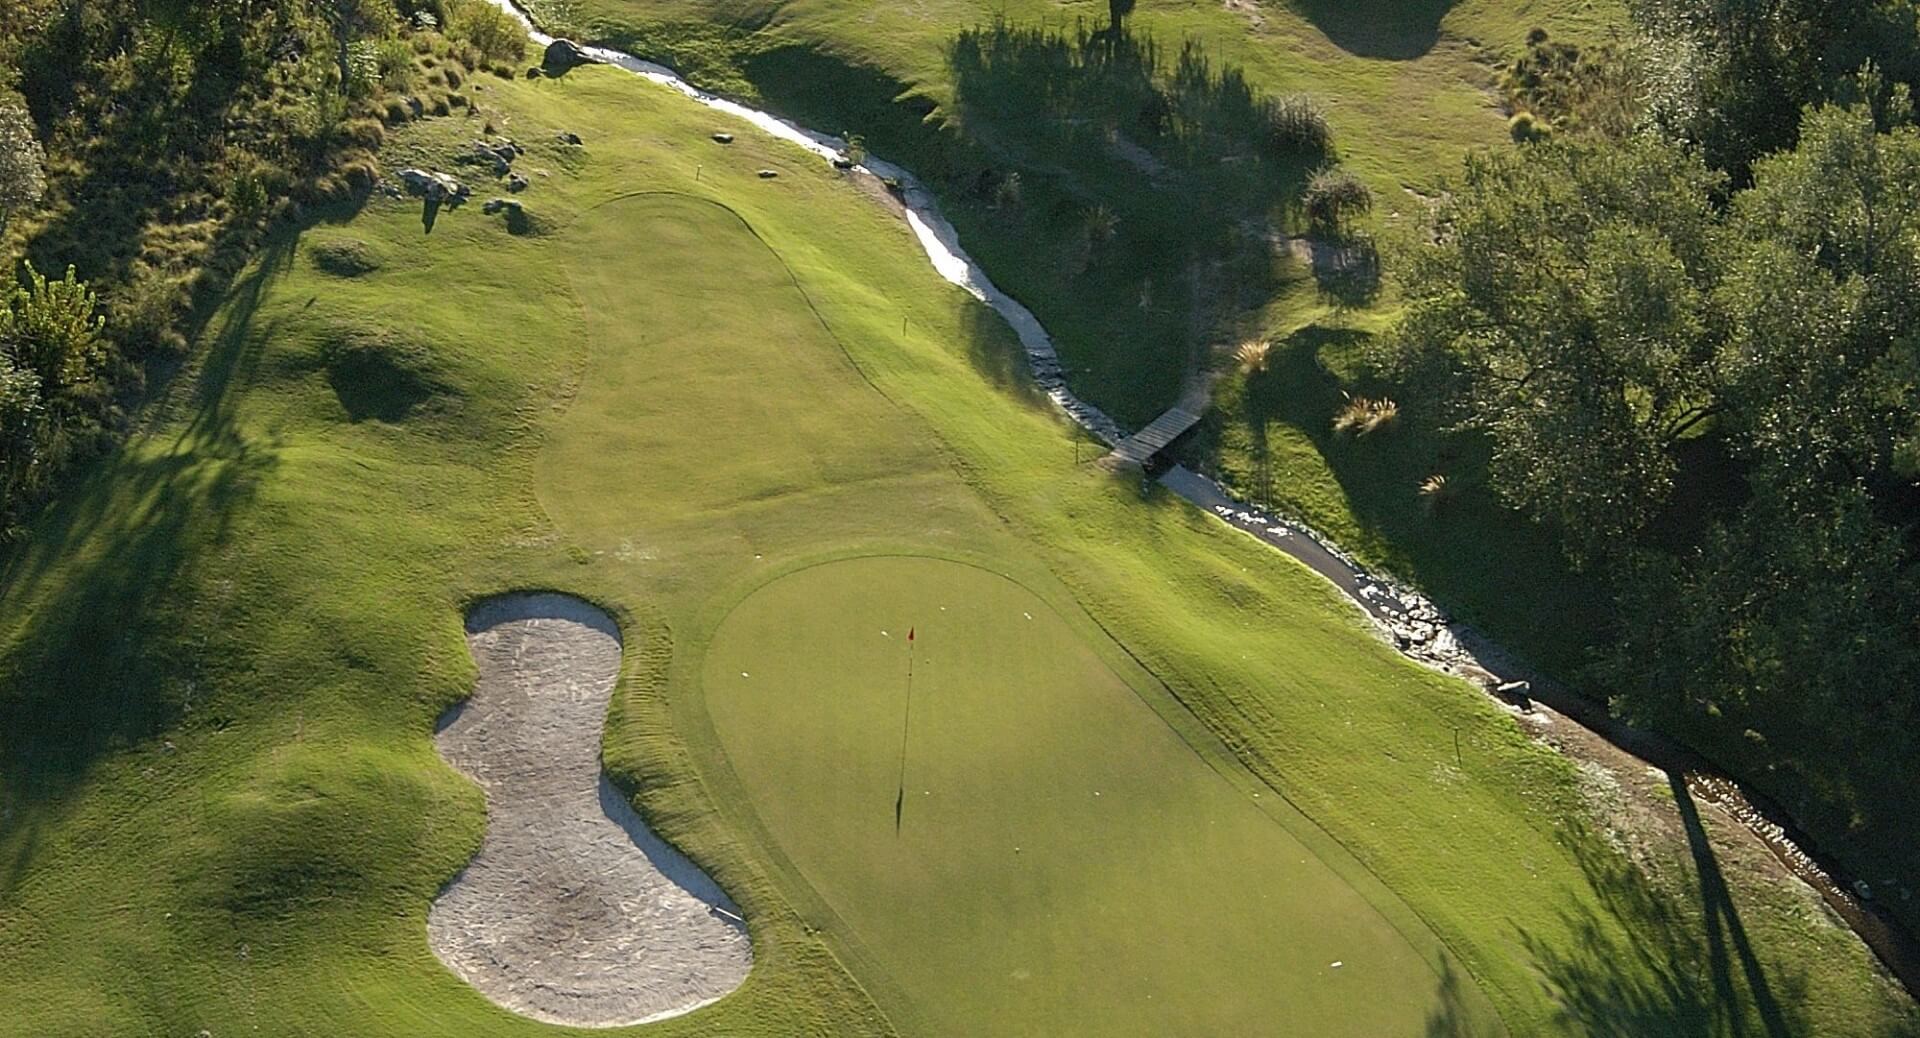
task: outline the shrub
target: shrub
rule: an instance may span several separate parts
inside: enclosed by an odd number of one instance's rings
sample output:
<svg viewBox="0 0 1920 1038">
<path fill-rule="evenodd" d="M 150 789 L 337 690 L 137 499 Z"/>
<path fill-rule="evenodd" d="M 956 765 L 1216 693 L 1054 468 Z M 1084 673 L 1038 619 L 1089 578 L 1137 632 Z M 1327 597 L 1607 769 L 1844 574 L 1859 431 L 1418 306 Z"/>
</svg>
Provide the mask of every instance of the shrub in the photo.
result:
<svg viewBox="0 0 1920 1038">
<path fill-rule="evenodd" d="M 253 220 L 263 213 L 269 201 L 269 193 L 256 168 L 246 168 L 234 174 L 231 178 L 224 194 L 230 210 L 236 216 L 243 220 Z"/>
<path fill-rule="evenodd" d="M 447 4 L 446 36 L 469 44 L 485 59 L 498 62 L 517 62 L 524 58 L 530 40 L 523 26 L 509 14 L 480 0 L 450 0 Z"/>
<path fill-rule="evenodd" d="M 1235 351 L 1235 360 L 1243 371 L 1250 375 L 1263 373 L 1267 370 L 1270 359 L 1272 344 L 1270 340 L 1249 340 L 1241 343 Z"/>
<path fill-rule="evenodd" d="M 1353 433 L 1362 437 L 1397 422 L 1399 411 L 1397 403 L 1387 398 L 1375 399 L 1362 396 L 1350 397 L 1336 414 L 1332 424 L 1336 433 Z"/>
<path fill-rule="evenodd" d="M 1017 171 L 1010 171 L 1000 179 L 994 191 L 994 204 L 996 208 L 1009 208 L 1018 206 L 1022 200 L 1023 194 L 1021 174 Z"/>
<path fill-rule="evenodd" d="M 1539 142 L 1550 139 L 1553 131 L 1550 121 L 1536 117 L 1532 112 L 1522 110 L 1514 114 L 1510 119 L 1508 125 L 1509 132 L 1513 140 L 1521 144 Z"/>
<path fill-rule="evenodd" d="M 379 41 L 377 48 L 378 75 L 383 89 L 390 91 L 404 91 L 410 88 L 416 66 L 413 51 L 408 41 L 397 37 L 390 37 Z"/>
<path fill-rule="evenodd" d="M 1372 192 L 1365 182 L 1342 168 L 1331 166 L 1314 173 L 1306 188 L 1302 204 L 1315 233 L 1337 236 L 1344 233 L 1351 219 L 1370 212 L 1373 204 Z"/>
<path fill-rule="evenodd" d="M 1326 154 L 1332 147 L 1332 134 L 1323 112 L 1317 103 L 1307 96 L 1294 94 L 1281 97 L 1264 104 L 1267 135 L 1270 147 L 1283 156 L 1307 154 L 1313 155 Z"/>
<path fill-rule="evenodd" d="M 365 98 L 374 94 L 381 80 L 380 44 L 372 40 L 358 40 L 348 45 L 345 64 L 346 74 L 345 88 L 350 97 Z"/>
</svg>

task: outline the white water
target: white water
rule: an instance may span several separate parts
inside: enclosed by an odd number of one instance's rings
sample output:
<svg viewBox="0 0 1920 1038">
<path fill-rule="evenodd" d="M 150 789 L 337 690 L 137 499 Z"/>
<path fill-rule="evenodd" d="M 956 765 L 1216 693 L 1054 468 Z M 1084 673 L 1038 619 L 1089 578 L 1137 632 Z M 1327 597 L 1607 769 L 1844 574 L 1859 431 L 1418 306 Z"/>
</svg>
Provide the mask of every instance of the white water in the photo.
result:
<svg viewBox="0 0 1920 1038">
<path fill-rule="evenodd" d="M 1052 339 L 1030 310 L 994 285 L 981 267 L 960 246 L 958 233 L 942 213 L 931 192 L 906 169 L 870 155 L 853 170 L 899 184 L 907 222 L 937 274 L 987 304 L 1012 327 L 1026 352 L 1034 379 L 1069 417 L 1107 444 L 1116 445 L 1126 433 L 1102 410 L 1074 396 L 1067 388 Z M 701 90 L 667 67 L 610 48 L 581 46 L 594 58 L 676 91 L 702 105 L 729 114 L 777 138 L 793 143 L 829 163 L 843 156 L 847 143 L 838 137 L 814 131 L 777 116 Z M 556 39 L 540 31 L 511 0 L 487 0 L 519 21 L 540 47 L 546 47 Z"/>
</svg>

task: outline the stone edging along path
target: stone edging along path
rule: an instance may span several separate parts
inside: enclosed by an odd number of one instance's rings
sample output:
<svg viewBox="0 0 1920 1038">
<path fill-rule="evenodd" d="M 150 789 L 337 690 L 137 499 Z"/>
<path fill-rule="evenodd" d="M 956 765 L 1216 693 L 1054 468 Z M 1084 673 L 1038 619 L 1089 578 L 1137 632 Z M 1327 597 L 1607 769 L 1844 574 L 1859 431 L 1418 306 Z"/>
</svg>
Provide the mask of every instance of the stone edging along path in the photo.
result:
<svg viewBox="0 0 1920 1038">
<path fill-rule="evenodd" d="M 1675 741 L 1613 719 L 1604 707 L 1530 671 L 1480 634 L 1453 620 L 1420 593 L 1367 570 L 1330 540 L 1304 524 L 1239 503 L 1214 481 L 1177 465 L 1160 476 L 1160 483 L 1181 497 L 1302 562 L 1338 586 L 1406 657 L 1476 683 L 1504 702 L 1546 723 L 1564 716 L 1627 753 L 1684 780 L 1692 795 L 1716 804 L 1749 828 L 1795 876 L 1812 886 L 1913 994 L 1920 997 L 1920 944 L 1878 905 L 1855 893 L 1866 888 L 1815 849 L 1782 809 L 1721 774 L 1707 760 Z M 906 220 L 937 273 L 988 305 L 1008 323 L 1022 343 L 1033 378 L 1068 418 L 1111 447 L 1128 435 L 1111 417 L 1070 392 L 1052 340 L 1031 310 L 998 288 L 964 249 L 933 195 L 909 170 L 869 155 L 852 169 L 897 185 Z M 842 159 L 847 142 L 695 87 L 671 69 L 614 49 L 582 47 L 593 59 L 628 70 L 716 110 L 729 114 L 831 162 Z M 539 31 L 513 0 L 487 0 L 518 20 L 543 48 L 556 39 Z"/>
<path fill-rule="evenodd" d="M 682 1014 L 717 1000 L 742 984 L 752 963 L 751 946 L 738 910 L 709 877 L 648 829 L 599 765 L 601 734 L 621 660 L 621 635 L 610 617 L 580 599 L 558 594 L 514 594 L 484 601 L 467 618 L 467 637 L 480 675 L 472 696 L 448 711 L 435 735 L 441 755 L 486 791 L 488 824 L 480 851 L 433 901 L 428 916 L 429 945 L 444 964 L 498 1005 L 544 1022 L 596 1028 L 637 1024 Z"/>
</svg>

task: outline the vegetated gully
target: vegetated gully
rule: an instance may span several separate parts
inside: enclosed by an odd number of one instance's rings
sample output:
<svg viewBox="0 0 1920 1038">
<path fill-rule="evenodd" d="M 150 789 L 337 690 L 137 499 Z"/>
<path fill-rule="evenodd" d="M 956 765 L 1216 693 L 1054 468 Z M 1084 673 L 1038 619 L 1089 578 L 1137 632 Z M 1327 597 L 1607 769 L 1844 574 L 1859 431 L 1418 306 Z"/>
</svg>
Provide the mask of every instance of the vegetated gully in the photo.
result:
<svg viewBox="0 0 1920 1038">
<path fill-rule="evenodd" d="M 1868 889 L 1816 848 L 1779 805 L 1737 783 L 1693 750 L 1660 734 L 1633 727 L 1611 716 L 1605 707 L 1531 670 L 1467 625 L 1453 621 L 1419 593 L 1370 572 L 1330 540 L 1303 524 L 1237 502 L 1217 482 L 1176 464 L 1159 473 L 1159 482 L 1173 493 L 1302 562 L 1348 594 L 1403 654 L 1421 663 L 1471 681 L 1517 712 L 1555 714 L 1577 723 L 1614 746 L 1681 781 L 1693 798 L 1716 804 L 1747 827 L 1791 873 L 1814 888 L 1912 994 L 1920 998 L 1920 942 L 1879 904 L 1855 892 Z M 998 288 L 960 245 L 957 231 L 942 213 L 934 196 L 909 170 L 869 155 L 859 165 L 845 166 L 845 141 L 697 88 L 669 68 L 608 47 L 583 46 L 586 53 L 744 121 L 858 175 L 871 175 L 886 183 L 903 204 L 905 218 L 937 273 L 987 304 L 1012 327 L 1024 348 L 1034 380 L 1069 418 L 1111 447 L 1126 437 L 1118 422 L 1069 391 L 1051 338 L 1030 310 Z M 553 43 L 512 0 L 487 0 L 518 20 L 541 47 Z"/>
</svg>

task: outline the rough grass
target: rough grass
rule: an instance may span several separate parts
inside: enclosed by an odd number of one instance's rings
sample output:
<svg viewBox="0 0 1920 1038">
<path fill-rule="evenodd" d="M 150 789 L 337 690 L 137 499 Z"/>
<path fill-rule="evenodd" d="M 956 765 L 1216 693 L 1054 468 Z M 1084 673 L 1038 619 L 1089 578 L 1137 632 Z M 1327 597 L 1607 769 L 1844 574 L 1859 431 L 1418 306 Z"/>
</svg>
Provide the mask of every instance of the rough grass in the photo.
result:
<svg viewBox="0 0 1920 1038">
<path fill-rule="evenodd" d="M 417 202 L 375 197 L 349 227 L 389 260 L 379 271 L 344 281 L 297 262 L 298 235 L 285 235 L 242 277 L 151 426 L 39 523 L 0 586 L 0 1033 L 557 1034 L 494 1008 L 436 964 L 422 939 L 428 900 L 478 845 L 482 798 L 431 752 L 432 721 L 473 679 L 460 632 L 464 604 L 504 588 L 559 587 L 608 606 L 631 634 L 604 754 L 654 824 L 713 872 L 749 915 L 757 966 L 738 994 L 648 1033 L 863 1034 L 943 1008 L 890 977 L 858 922 L 837 916 L 696 734 L 705 646 L 732 603 L 772 566 L 840 554 L 910 549 L 992 561 L 1070 617 L 1081 610 L 1184 704 L 1191 746 L 1217 735 L 1272 794 L 1298 806 L 1444 942 L 1462 967 L 1433 981 L 1428 1031 L 1457 1034 L 1467 987 L 1483 990 L 1512 1033 L 1897 1034 L 1913 1013 L 1805 892 L 1732 880 L 1731 901 L 1708 925 L 1685 846 L 1636 869 L 1594 834 L 1574 770 L 1476 692 L 1397 660 L 1316 577 L 1183 505 L 1074 465 L 1071 434 L 1008 379 L 1010 336 L 988 312 L 932 275 L 899 220 L 814 161 L 745 131 L 729 150 L 706 141 L 719 118 L 607 68 L 552 80 L 488 84 L 487 103 L 532 150 L 519 164 L 552 172 L 527 192 L 556 230 L 524 239 L 466 206 L 424 230 Z M 826 331 L 802 339 L 722 313 L 709 340 L 656 338 L 648 321 L 597 329 L 583 302 L 618 285 L 626 254 L 591 249 L 596 206 L 641 189 L 724 203 L 782 260 Z M 406 328 L 431 347 L 435 382 L 460 399 L 459 421 L 353 421 L 314 356 L 336 327 Z M 611 350 L 727 352 L 700 381 L 616 391 L 587 377 Z M 573 437 L 635 459 L 573 495 L 553 464 Z M 471 138 L 459 124 L 424 122 L 393 133 L 399 155 L 450 157 Z M 667 501 L 664 467 L 689 457 L 735 466 Z M 684 243 L 688 262 L 728 266 L 745 254 L 739 233 Z M 829 339 L 872 388 L 824 378 Z M 816 405 L 846 406 L 847 433 L 807 426 Z M 884 452 L 941 460 L 888 476 Z M 546 144 L 561 129 L 589 140 L 572 159 Z"/>
</svg>

